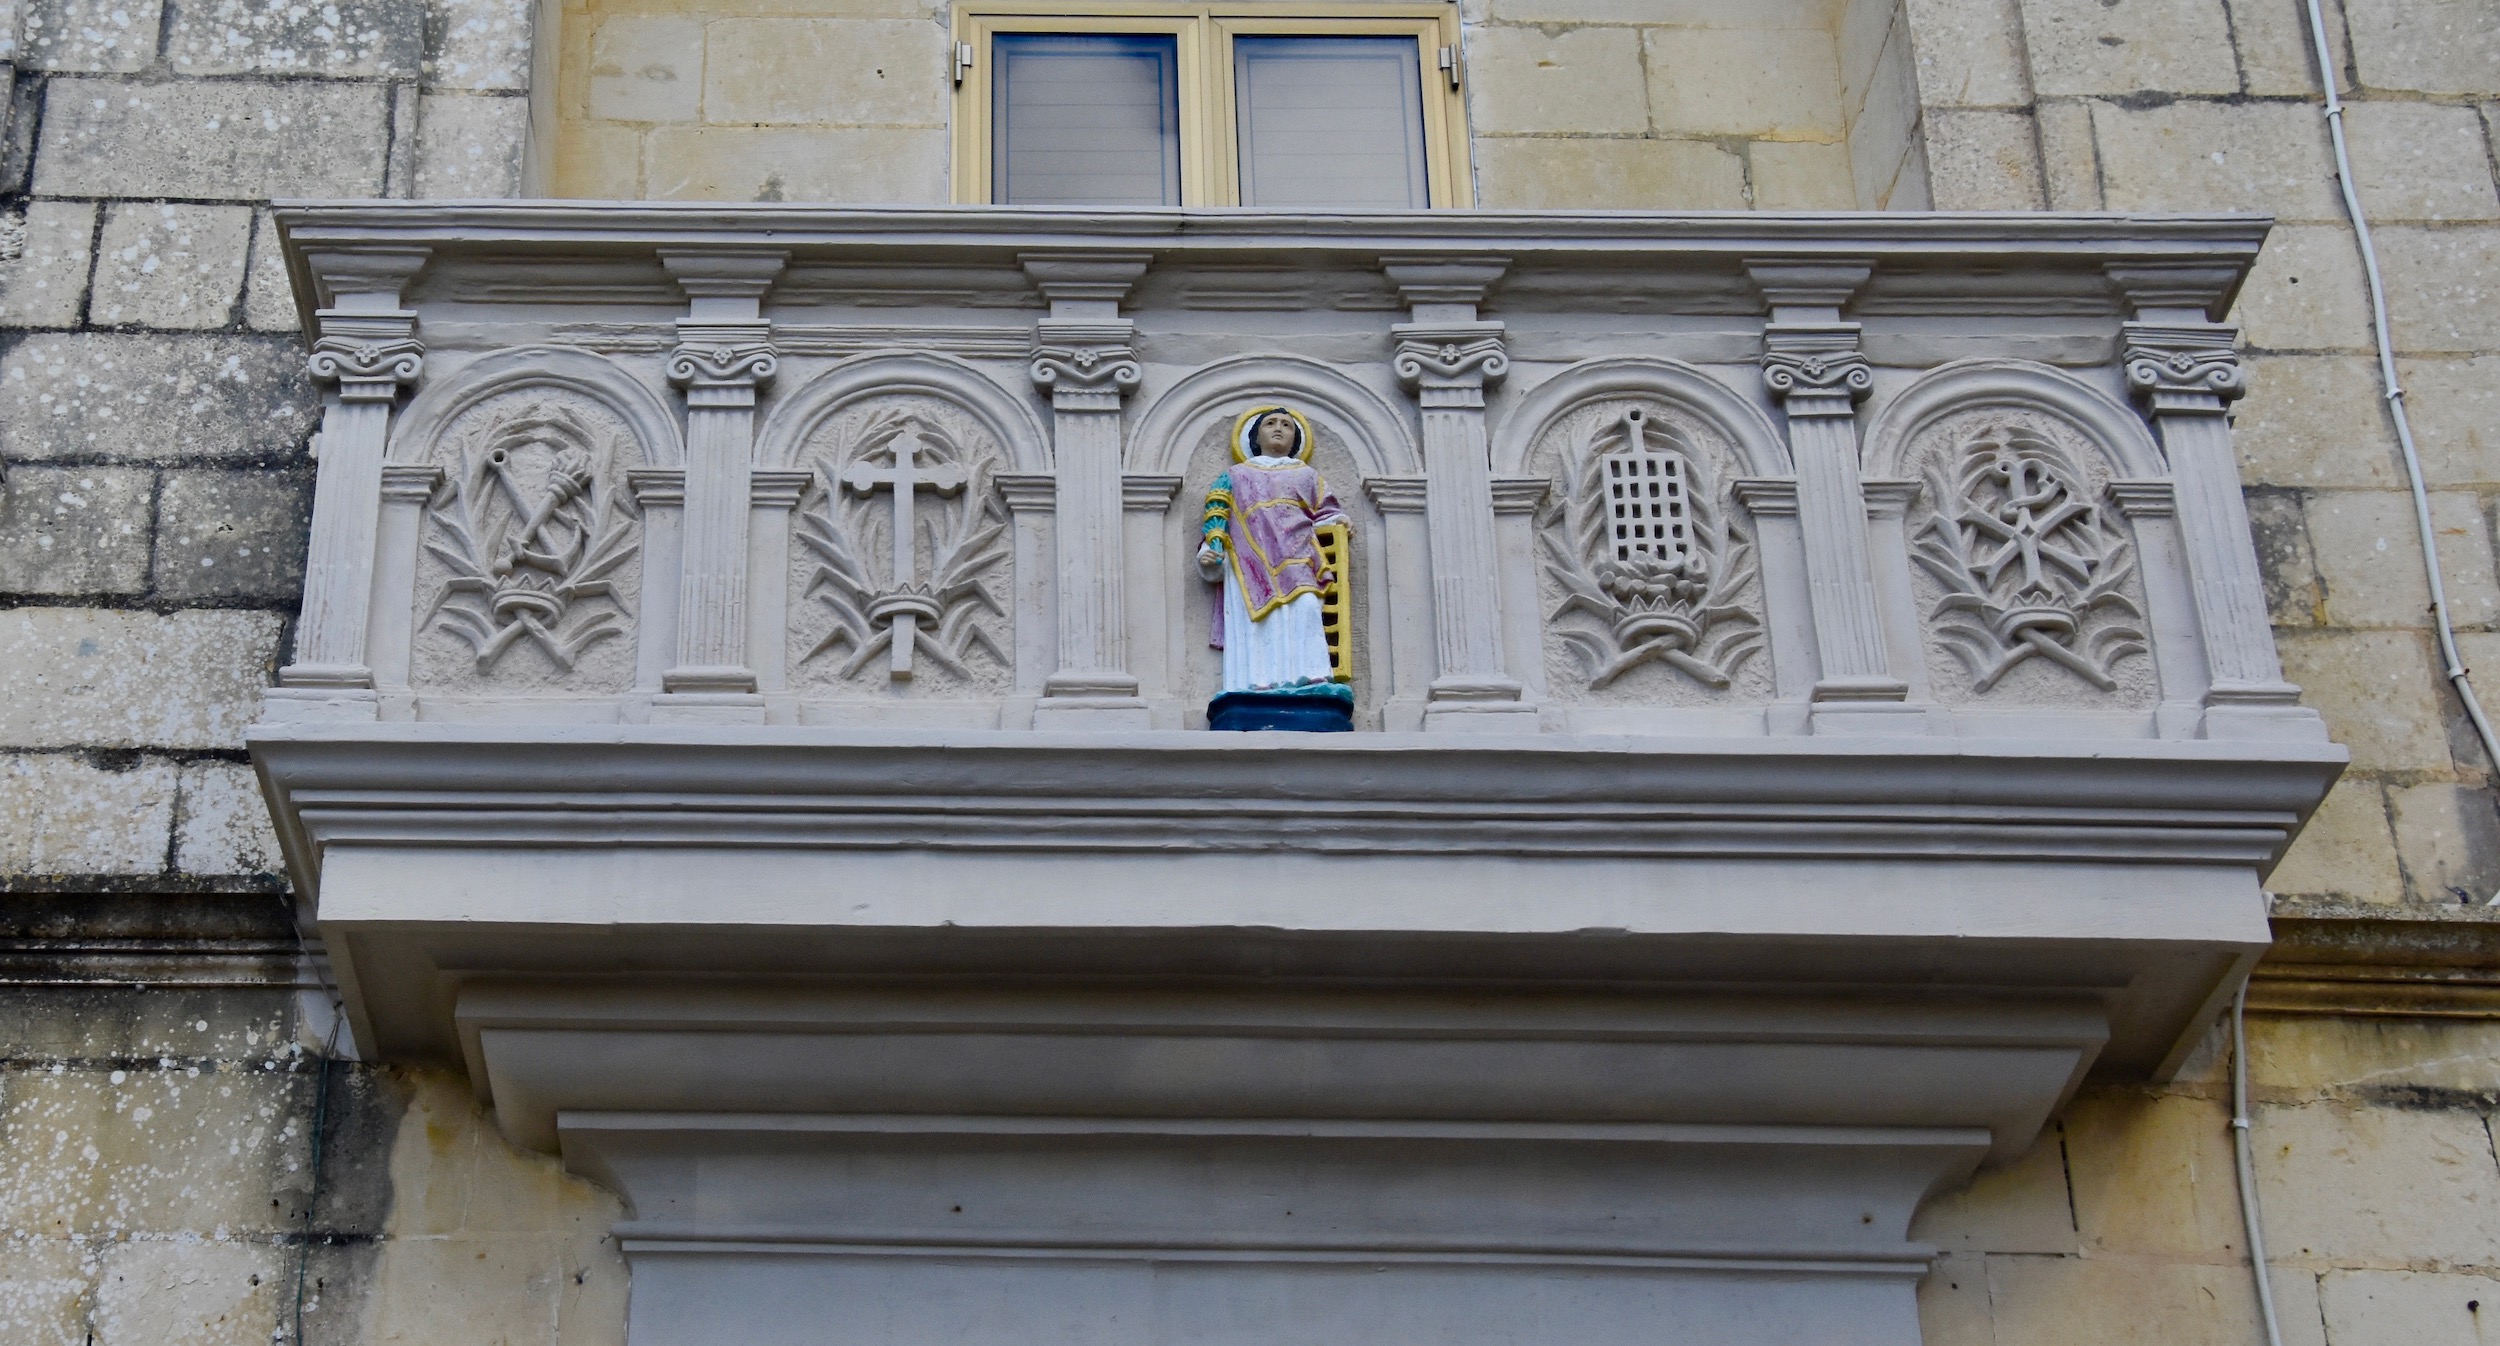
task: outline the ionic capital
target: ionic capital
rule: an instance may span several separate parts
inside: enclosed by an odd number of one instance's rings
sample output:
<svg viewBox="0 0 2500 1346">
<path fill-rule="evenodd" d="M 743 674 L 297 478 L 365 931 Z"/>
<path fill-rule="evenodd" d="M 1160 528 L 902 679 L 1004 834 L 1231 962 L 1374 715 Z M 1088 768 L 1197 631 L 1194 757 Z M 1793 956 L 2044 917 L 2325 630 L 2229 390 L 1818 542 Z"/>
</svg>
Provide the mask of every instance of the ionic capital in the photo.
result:
<svg viewBox="0 0 2500 1346">
<path fill-rule="evenodd" d="M 1872 388 L 1871 366 L 1858 348 L 1858 326 L 1852 323 L 1826 324 L 1770 324 L 1766 329 L 1762 360 L 1765 383 L 1773 394 L 1785 400 L 1790 416 L 1852 416 L 1854 403 L 1865 398 Z"/>
<path fill-rule="evenodd" d="M 2122 362 L 2130 389 L 2155 413 L 2219 414 L 2227 402 L 2245 394 L 2246 374 L 2234 347 L 2236 328 L 2218 324 L 2172 324 L 2132 322 L 2124 324 Z"/>
<path fill-rule="evenodd" d="M 1483 322 L 1452 326 L 1401 324 L 1390 329 L 1396 343 L 1391 366 L 1402 384 L 1426 405 L 1480 405 L 1484 388 L 1505 376 L 1510 364 L 1501 323 Z"/>
<path fill-rule="evenodd" d="M 1097 321 L 1044 321 L 1037 326 L 1035 348 L 1028 371 L 1035 384 L 1064 409 L 1116 409 L 1119 399 L 1142 384 L 1143 370 L 1130 343 L 1135 327 L 1125 320 Z"/>
<path fill-rule="evenodd" d="M 689 406 L 706 407 L 752 406 L 758 389 L 776 377 L 779 354 L 768 338 L 770 328 L 764 323 L 742 324 L 698 324 L 680 321 L 681 344 L 672 351 L 665 367 L 670 383 L 685 390 Z"/>
<path fill-rule="evenodd" d="M 393 402 L 401 388 L 416 382 L 422 369 L 423 345 L 409 335 L 340 334 L 318 337 L 306 367 L 315 382 L 337 384 L 344 402 Z M 339 326 L 325 321 L 325 328 Z"/>
</svg>

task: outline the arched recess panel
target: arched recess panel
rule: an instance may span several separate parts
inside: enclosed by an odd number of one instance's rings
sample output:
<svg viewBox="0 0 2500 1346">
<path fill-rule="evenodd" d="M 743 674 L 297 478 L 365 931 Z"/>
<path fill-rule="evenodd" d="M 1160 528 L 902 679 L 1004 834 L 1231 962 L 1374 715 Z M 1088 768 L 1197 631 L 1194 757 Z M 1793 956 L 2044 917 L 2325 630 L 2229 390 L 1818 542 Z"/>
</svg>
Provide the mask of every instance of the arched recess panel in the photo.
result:
<svg viewBox="0 0 2500 1346">
<path fill-rule="evenodd" d="M 480 356 L 421 388 L 397 424 L 388 450 L 377 556 L 378 617 L 373 634 L 377 686 L 407 690 L 428 718 L 495 717 L 505 702 L 579 701 L 597 718 L 612 717 L 614 696 L 651 684 L 674 636 L 675 500 L 682 488 L 683 445 L 675 416 L 660 397 L 617 363 L 589 351 L 529 345 Z"/>
</svg>

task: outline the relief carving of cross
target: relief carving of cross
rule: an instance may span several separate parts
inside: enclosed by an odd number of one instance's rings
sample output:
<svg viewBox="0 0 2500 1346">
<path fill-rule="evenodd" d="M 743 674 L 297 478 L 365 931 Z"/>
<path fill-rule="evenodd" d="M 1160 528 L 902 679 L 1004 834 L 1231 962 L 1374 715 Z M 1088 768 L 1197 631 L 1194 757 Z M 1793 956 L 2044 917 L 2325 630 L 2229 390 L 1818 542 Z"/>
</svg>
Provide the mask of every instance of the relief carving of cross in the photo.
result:
<svg viewBox="0 0 2500 1346">
<path fill-rule="evenodd" d="M 890 651 L 892 677 L 908 680 L 921 617 L 936 618 L 938 607 L 927 595 L 917 595 L 915 495 L 925 489 L 944 497 L 962 489 L 968 477 L 962 465 L 947 463 L 919 464 L 917 456 L 928 447 L 918 424 L 906 422 L 889 446 L 891 465 L 880 469 L 863 457 L 851 463 L 841 479 L 846 488 L 867 497 L 881 487 L 891 490 L 893 515 L 891 591 L 872 608 L 871 616 L 887 619 L 891 630 Z"/>
</svg>

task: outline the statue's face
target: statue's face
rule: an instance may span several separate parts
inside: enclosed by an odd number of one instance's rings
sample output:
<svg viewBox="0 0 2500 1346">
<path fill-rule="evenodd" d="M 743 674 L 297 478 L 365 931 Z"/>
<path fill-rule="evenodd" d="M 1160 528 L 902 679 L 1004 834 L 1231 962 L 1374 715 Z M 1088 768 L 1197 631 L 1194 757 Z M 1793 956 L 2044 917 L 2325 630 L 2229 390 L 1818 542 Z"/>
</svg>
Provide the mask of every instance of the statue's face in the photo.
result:
<svg viewBox="0 0 2500 1346">
<path fill-rule="evenodd" d="M 1298 428 L 1289 416 L 1279 413 L 1272 413 L 1259 421 L 1254 429 L 1253 442 L 1260 454 L 1271 457 L 1293 456 L 1297 446 Z"/>
</svg>

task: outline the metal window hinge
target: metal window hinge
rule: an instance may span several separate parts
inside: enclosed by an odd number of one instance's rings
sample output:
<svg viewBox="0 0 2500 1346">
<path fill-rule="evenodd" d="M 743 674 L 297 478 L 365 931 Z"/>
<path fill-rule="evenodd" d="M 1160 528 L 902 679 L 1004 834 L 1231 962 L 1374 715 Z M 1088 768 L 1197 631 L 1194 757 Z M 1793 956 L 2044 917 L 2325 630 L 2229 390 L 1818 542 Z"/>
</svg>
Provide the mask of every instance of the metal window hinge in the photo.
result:
<svg viewBox="0 0 2500 1346">
<path fill-rule="evenodd" d="M 1461 88 L 1461 68 L 1458 54 L 1455 48 L 1450 46 L 1443 46 L 1438 49 L 1438 66 L 1446 75 L 1450 89 L 1455 90 Z"/>
<path fill-rule="evenodd" d="M 973 45 L 967 43 L 959 43 L 955 45 L 953 57 L 953 83 L 960 87 L 965 81 L 968 71 L 973 67 L 975 58 Z"/>
</svg>

